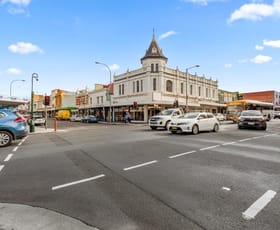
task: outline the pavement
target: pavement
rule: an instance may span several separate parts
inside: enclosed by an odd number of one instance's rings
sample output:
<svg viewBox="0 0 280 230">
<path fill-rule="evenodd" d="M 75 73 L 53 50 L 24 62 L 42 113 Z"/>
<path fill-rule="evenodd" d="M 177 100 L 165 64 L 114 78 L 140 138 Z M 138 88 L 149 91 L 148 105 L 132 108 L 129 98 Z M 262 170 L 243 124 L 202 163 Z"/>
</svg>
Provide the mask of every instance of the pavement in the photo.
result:
<svg viewBox="0 0 280 230">
<path fill-rule="evenodd" d="M 16 204 L 0 203 L 0 230 L 61 230 L 65 229 L 70 230 L 98 230 L 97 228 L 91 227 L 87 225 L 76 219 L 45 209 L 36 207 L 32 207 L 27 205 Z"/>
</svg>

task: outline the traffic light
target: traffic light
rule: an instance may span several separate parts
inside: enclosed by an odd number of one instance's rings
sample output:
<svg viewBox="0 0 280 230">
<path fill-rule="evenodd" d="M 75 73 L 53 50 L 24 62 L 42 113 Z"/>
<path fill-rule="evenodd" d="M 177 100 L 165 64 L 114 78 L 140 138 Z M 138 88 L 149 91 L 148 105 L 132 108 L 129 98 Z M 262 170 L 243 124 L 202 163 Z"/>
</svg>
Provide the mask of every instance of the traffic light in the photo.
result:
<svg viewBox="0 0 280 230">
<path fill-rule="evenodd" d="M 44 99 L 44 105 L 46 106 L 50 105 L 50 96 L 45 96 Z"/>
</svg>

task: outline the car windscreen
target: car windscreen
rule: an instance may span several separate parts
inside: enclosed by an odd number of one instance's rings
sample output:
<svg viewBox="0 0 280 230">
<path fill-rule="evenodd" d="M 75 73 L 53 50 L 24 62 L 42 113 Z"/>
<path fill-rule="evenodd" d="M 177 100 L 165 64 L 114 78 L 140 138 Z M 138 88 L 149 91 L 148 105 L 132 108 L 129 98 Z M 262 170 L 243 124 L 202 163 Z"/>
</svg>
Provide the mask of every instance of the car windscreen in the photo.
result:
<svg viewBox="0 0 280 230">
<path fill-rule="evenodd" d="M 156 115 L 160 115 L 167 116 L 172 114 L 173 110 L 165 110 L 161 112 Z"/>
<path fill-rule="evenodd" d="M 192 119 L 196 118 L 197 117 L 199 113 L 186 113 L 183 118 Z"/>
<path fill-rule="evenodd" d="M 256 110 L 257 111 L 243 111 L 241 114 L 241 116 L 261 116 L 262 115 L 261 112 Z"/>
</svg>

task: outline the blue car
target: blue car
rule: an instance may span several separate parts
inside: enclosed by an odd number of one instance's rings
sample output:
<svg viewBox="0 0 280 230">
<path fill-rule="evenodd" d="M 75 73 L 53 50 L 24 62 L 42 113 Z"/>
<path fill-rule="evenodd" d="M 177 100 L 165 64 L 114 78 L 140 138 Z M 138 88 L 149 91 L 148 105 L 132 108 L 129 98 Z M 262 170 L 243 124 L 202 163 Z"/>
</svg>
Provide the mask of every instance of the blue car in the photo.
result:
<svg viewBox="0 0 280 230">
<path fill-rule="evenodd" d="M 28 128 L 26 120 L 22 115 L 15 111 L 4 109 L 0 109 L 0 147 L 4 147 L 10 145 L 13 140 L 21 139 L 22 138 L 28 135 Z"/>
</svg>

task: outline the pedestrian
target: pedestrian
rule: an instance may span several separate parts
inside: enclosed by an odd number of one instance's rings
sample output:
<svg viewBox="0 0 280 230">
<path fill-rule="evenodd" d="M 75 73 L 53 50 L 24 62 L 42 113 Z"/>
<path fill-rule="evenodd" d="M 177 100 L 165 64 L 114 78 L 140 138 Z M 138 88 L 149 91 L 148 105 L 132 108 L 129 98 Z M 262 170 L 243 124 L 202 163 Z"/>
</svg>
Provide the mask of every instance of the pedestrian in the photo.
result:
<svg viewBox="0 0 280 230">
<path fill-rule="evenodd" d="M 127 110 L 124 118 L 126 124 L 127 123 L 131 123 L 131 116 L 129 112 Z"/>
</svg>

